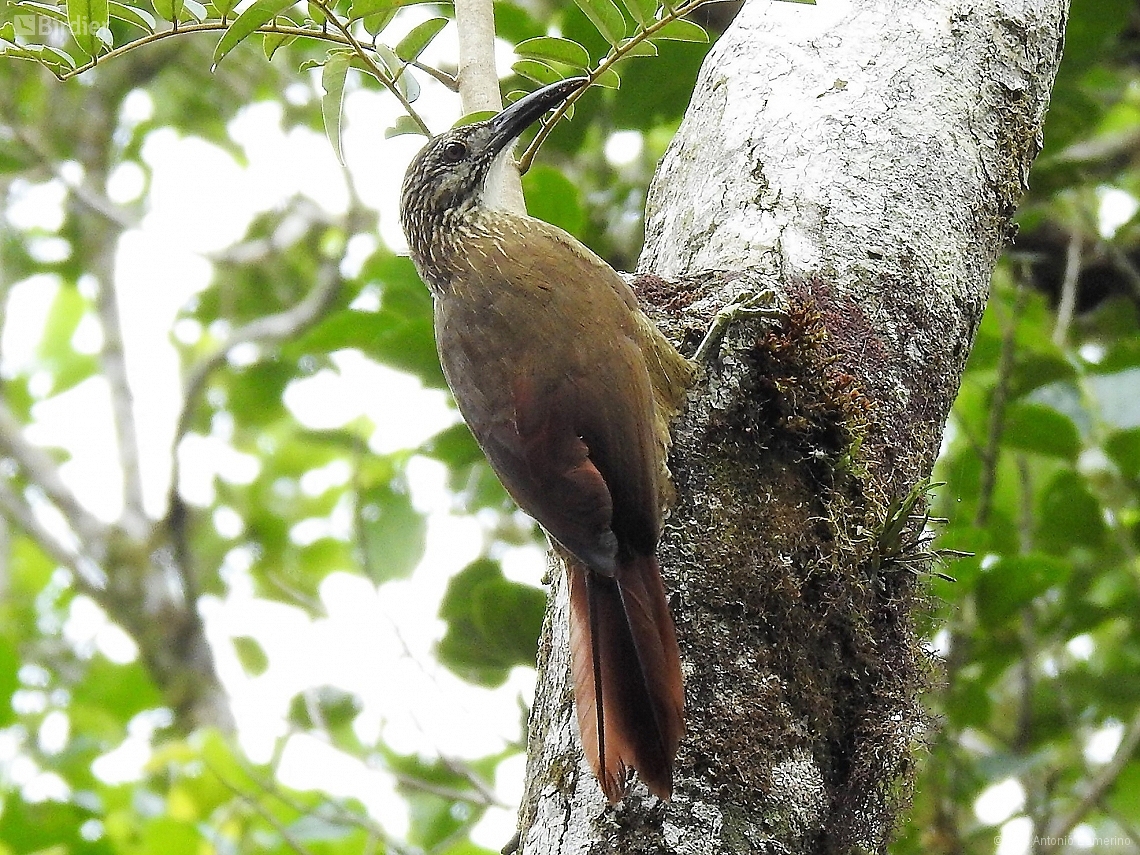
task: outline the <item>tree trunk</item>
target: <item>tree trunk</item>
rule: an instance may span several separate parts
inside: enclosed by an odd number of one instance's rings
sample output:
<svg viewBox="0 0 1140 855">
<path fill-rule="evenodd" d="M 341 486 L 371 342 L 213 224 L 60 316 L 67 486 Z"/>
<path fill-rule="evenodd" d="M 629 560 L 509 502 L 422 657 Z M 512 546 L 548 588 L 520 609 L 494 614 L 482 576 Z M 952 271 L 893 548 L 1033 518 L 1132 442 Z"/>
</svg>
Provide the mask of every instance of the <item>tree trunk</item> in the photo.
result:
<svg viewBox="0 0 1140 855">
<path fill-rule="evenodd" d="M 717 309 L 743 292 L 775 291 L 782 318 L 738 320 L 677 424 L 671 466 L 678 495 L 659 554 L 681 642 L 686 677 L 687 731 L 679 754 L 675 798 L 664 806 L 638 786 L 618 809 L 609 809 L 580 755 L 568 676 L 565 585 L 559 572 L 541 645 L 539 687 L 532 716 L 526 793 L 520 819 L 522 853 L 837 853 L 885 850 L 899 810 L 906 805 L 914 753 L 928 726 L 918 697 L 931 667 L 914 624 L 925 598 L 915 567 L 927 559 L 922 518 L 909 518 L 931 469 L 986 297 L 993 266 L 1012 233 L 1010 218 L 1025 187 L 1061 51 L 1067 4 L 1061 0 L 943 0 L 922 4 L 877 0 L 830 9 L 750 0 L 705 63 L 687 116 L 660 167 L 647 204 L 646 243 L 636 284 L 659 324 L 689 353 Z"/>
</svg>

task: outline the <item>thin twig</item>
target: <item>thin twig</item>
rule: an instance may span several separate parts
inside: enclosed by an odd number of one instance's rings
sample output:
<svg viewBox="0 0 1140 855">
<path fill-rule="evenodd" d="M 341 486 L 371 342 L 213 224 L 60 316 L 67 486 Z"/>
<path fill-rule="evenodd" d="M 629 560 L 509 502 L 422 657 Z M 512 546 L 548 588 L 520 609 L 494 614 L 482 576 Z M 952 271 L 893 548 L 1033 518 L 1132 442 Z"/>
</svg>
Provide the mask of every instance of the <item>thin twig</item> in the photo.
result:
<svg viewBox="0 0 1140 855">
<path fill-rule="evenodd" d="M 1089 786 L 1085 794 L 1073 809 L 1059 818 L 1049 826 L 1044 836 L 1052 840 L 1062 840 L 1077 826 L 1098 803 L 1117 780 L 1140 746 L 1140 711 L 1138 711 L 1126 727 L 1122 740 L 1110 762 L 1104 766 Z M 1055 851 L 1059 846 L 1055 843 L 1043 847 L 1042 852 Z"/>
<path fill-rule="evenodd" d="M 137 219 L 105 196 L 99 193 L 84 182 L 73 182 L 66 177 L 57 160 L 43 143 L 6 112 L 5 118 L 16 139 L 35 156 L 40 163 L 58 180 L 65 185 L 75 198 L 92 211 L 103 217 L 120 230 L 134 229 L 138 224 Z"/>
<path fill-rule="evenodd" d="M 408 64 L 432 77 L 441 83 L 451 91 L 458 92 L 459 88 L 458 78 L 432 66 L 422 63 L 418 60 L 414 60 Z"/>
<path fill-rule="evenodd" d="M 1018 280 L 1016 297 L 1010 318 L 1003 338 L 997 379 L 991 403 L 987 442 L 982 458 L 982 473 L 977 508 L 975 514 L 975 525 L 983 527 L 988 523 L 1000 454 L 1000 444 L 1004 427 L 1005 413 L 1016 349 L 1016 332 L 1027 298 L 1028 289 Z"/>
<path fill-rule="evenodd" d="M 272 779 L 264 779 L 243 757 L 238 759 L 247 777 L 267 795 L 276 799 L 286 806 L 304 815 L 317 815 L 327 821 L 361 829 L 372 837 L 381 841 L 388 851 L 401 855 L 411 855 L 412 850 L 392 837 L 388 832 L 366 813 L 359 813 L 346 806 L 343 801 L 327 795 L 322 805 L 315 809 L 302 805 L 285 793 L 280 785 Z M 332 818 L 320 808 L 329 807 L 337 814 Z"/>
<path fill-rule="evenodd" d="M 243 791 L 224 776 L 207 761 L 206 766 L 222 785 L 232 793 L 242 802 L 251 808 L 271 825 L 281 836 L 283 841 L 298 855 L 314 855 L 295 838 L 285 825 L 256 799 Z"/>
<path fill-rule="evenodd" d="M 112 234 L 104 235 L 96 261 L 96 278 L 100 282 L 95 305 L 105 335 L 100 357 L 104 374 L 110 388 L 113 418 L 116 431 L 123 478 L 124 512 L 123 522 L 126 531 L 136 538 L 144 538 L 149 528 L 143 507 L 142 484 L 139 466 L 138 438 L 133 405 L 133 397 L 127 377 L 120 318 L 113 283 L 113 253 L 110 246 L 122 231 L 135 225 L 133 219 L 103 196 L 81 182 L 72 182 L 66 178 L 51 151 L 18 123 L 10 123 L 17 138 L 38 161 L 69 189 L 74 197 L 111 226 Z"/>
<path fill-rule="evenodd" d="M 177 496 L 179 477 L 178 446 L 189 430 L 190 422 L 210 375 L 225 362 L 234 348 L 243 344 L 272 344 L 295 336 L 323 316 L 336 298 L 341 282 L 336 263 L 327 259 L 319 269 L 317 283 L 304 300 L 287 310 L 254 320 L 234 330 L 229 337 L 213 354 L 193 367 L 186 383 L 186 390 L 173 441 L 174 454 L 172 463 L 171 496 Z M 172 497 L 171 508 L 176 505 Z"/>
<path fill-rule="evenodd" d="M 23 428 L 4 402 L 0 399 L 0 451 L 11 457 L 21 469 L 28 481 L 38 486 L 53 505 L 58 509 L 82 543 L 96 546 L 107 543 L 108 529 L 104 524 L 82 506 L 71 490 L 64 484 L 55 463 L 45 450 L 27 441 L 23 435 Z"/>
<path fill-rule="evenodd" d="M 103 332 L 103 345 L 99 355 L 104 377 L 108 384 L 121 468 L 123 492 L 123 511 L 122 522 L 125 532 L 137 539 L 145 538 L 151 526 L 144 509 L 140 461 L 138 428 L 135 416 L 133 392 L 128 378 L 120 315 L 116 291 L 113 282 L 112 251 L 106 245 L 96 261 L 98 284 L 96 299 L 96 309 Z"/>
<path fill-rule="evenodd" d="M 433 783 L 414 776 L 389 769 L 399 785 L 448 800 L 469 804 L 479 807 L 505 807 L 507 806 L 492 793 L 489 798 L 482 792 L 476 795 L 453 788 Z"/>
<path fill-rule="evenodd" d="M 1036 618 L 1033 602 L 1029 602 L 1021 610 L 1018 632 L 1021 649 L 1019 668 L 1019 702 L 1013 746 L 1015 751 L 1024 752 L 1031 743 L 1033 726 L 1034 669 L 1036 660 Z M 1017 459 L 1021 504 L 1021 511 L 1018 528 L 1019 532 L 1019 552 L 1024 555 L 1032 550 L 1034 516 L 1032 483 L 1028 461 L 1024 454 L 1018 454 Z"/>
<path fill-rule="evenodd" d="M 340 30 L 340 35 L 328 32 L 326 28 L 317 29 L 279 24 L 275 21 L 257 28 L 254 32 L 261 34 L 272 34 L 314 39 L 353 48 L 376 78 L 393 93 L 424 134 L 430 136 L 430 129 L 399 90 L 390 76 L 379 67 L 343 22 L 332 14 L 327 5 L 321 0 L 312 0 Z M 209 21 L 192 24 L 180 24 L 158 32 L 154 32 L 119 46 L 83 64 L 63 73 L 40 62 L 61 81 L 65 81 L 92 69 L 99 63 L 105 63 L 134 49 L 173 37 L 203 32 L 214 32 L 227 30 L 232 22 L 224 18 L 217 21 Z M 12 58 L 28 58 L 13 55 Z"/>
<path fill-rule="evenodd" d="M 472 786 L 479 791 L 488 806 L 506 807 L 493 790 L 468 764 L 459 759 L 445 756 L 441 756 L 441 760 L 450 771 L 461 776 Z"/>
<path fill-rule="evenodd" d="M 9 484 L 0 482 L 0 513 L 14 525 L 20 529 L 42 549 L 55 562 L 69 569 L 78 577 L 82 577 L 79 567 L 79 556 L 63 544 L 37 520 L 31 507 Z"/>
<path fill-rule="evenodd" d="M 340 19 L 324 0 L 310 0 L 341 33 L 373 75 L 394 95 L 404 108 L 407 113 L 426 136 L 432 136 L 431 131 L 400 90 L 395 80 L 375 62 L 364 47 L 355 37 L 346 23 Z"/>
<path fill-rule="evenodd" d="M 1127 254 L 1120 249 L 1114 241 L 1107 241 L 1104 245 L 1118 270 L 1124 275 L 1136 297 L 1140 299 L 1140 272 Z"/>
<path fill-rule="evenodd" d="M 1063 345 L 1075 311 L 1078 279 L 1081 268 L 1081 238 L 1078 229 L 1072 228 L 1066 254 L 1066 262 L 1057 311 L 1056 321 L 1052 336 L 1053 343 L 1059 347 Z"/>
<path fill-rule="evenodd" d="M 671 10 L 667 8 L 664 17 L 636 33 L 619 47 L 614 47 L 594 70 L 587 72 L 587 83 L 573 93 L 555 109 L 548 119 L 544 120 L 538 132 L 519 161 L 519 169 L 524 174 L 529 169 L 538 150 L 552 131 L 555 125 L 564 117 L 574 104 L 595 82 L 618 62 L 626 57 L 632 48 L 654 35 L 667 25 L 691 13 L 712 0 L 690 0 Z"/>
<path fill-rule="evenodd" d="M 1132 843 L 1133 849 L 1140 850 L 1140 827 L 1136 826 L 1132 821 L 1124 816 L 1109 803 L 1105 795 L 1102 796 L 1097 805 L 1112 821 L 1116 823 Z"/>
</svg>

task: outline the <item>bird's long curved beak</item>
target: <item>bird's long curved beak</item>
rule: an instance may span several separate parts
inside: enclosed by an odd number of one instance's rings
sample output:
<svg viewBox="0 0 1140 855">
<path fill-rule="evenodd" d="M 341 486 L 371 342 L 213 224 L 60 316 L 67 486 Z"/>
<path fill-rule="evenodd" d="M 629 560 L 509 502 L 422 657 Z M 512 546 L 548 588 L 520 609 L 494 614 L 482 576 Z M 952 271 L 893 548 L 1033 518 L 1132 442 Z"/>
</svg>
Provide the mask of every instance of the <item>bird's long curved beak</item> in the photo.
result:
<svg viewBox="0 0 1140 855">
<path fill-rule="evenodd" d="M 586 77 L 573 77 L 545 86 L 525 96 L 487 121 L 493 133 L 492 145 L 500 150 L 508 146 L 528 127 L 540 118 L 543 114 L 559 105 L 569 97 L 571 93 L 580 88 L 588 81 Z"/>
</svg>

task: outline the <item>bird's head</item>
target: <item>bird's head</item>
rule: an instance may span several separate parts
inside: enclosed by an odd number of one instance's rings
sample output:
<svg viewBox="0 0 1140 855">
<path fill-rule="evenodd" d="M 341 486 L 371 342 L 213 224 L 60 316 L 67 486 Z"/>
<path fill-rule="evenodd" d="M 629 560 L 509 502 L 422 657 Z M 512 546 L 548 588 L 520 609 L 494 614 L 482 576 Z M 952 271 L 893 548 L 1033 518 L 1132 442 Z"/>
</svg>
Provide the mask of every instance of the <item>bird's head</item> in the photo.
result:
<svg viewBox="0 0 1140 855">
<path fill-rule="evenodd" d="M 411 162 L 403 182 L 400 208 L 401 222 L 414 255 L 420 255 L 428 248 L 422 244 L 437 238 L 439 231 L 449 229 L 484 201 L 489 177 L 495 166 L 510 150 L 517 137 L 546 112 L 561 103 L 585 82 L 585 78 L 570 78 L 541 88 L 517 101 L 490 119 L 458 127 L 432 138 Z"/>
</svg>

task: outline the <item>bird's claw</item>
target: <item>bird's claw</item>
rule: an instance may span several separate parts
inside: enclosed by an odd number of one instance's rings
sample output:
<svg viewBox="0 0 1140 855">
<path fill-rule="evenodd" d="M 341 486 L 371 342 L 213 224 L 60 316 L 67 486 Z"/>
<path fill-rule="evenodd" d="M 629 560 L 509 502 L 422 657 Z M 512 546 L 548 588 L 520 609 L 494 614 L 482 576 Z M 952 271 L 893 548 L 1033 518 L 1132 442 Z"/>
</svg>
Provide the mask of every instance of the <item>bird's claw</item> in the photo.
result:
<svg viewBox="0 0 1140 855">
<path fill-rule="evenodd" d="M 758 318 L 770 320 L 780 320 L 786 316 L 786 312 L 780 307 L 777 293 L 769 288 L 758 291 L 750 290 L 742 292 L 732 301 L 717 312 L 705 336 L 693 357 L 693 361 L 702 364 L 710 364 L 718 355 L 723 338 L 729 326 L 740 319 L 751 318 Z"/>
</svg>

